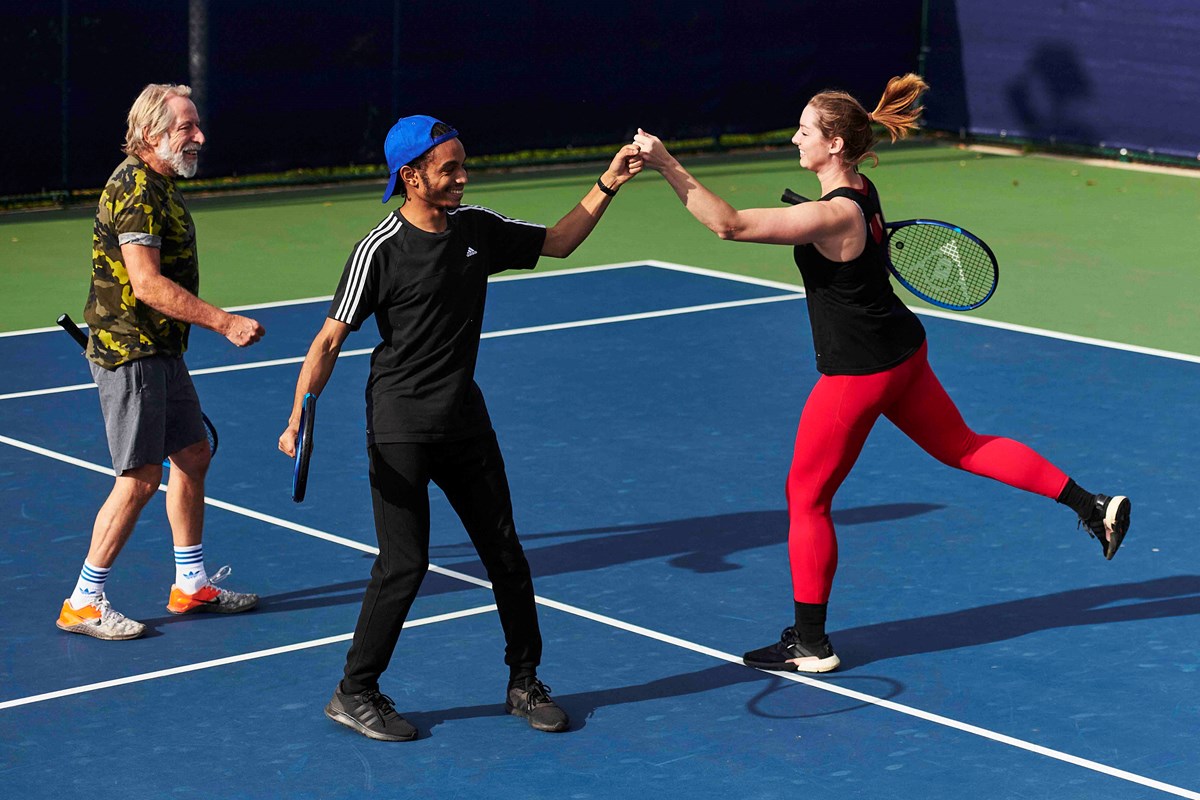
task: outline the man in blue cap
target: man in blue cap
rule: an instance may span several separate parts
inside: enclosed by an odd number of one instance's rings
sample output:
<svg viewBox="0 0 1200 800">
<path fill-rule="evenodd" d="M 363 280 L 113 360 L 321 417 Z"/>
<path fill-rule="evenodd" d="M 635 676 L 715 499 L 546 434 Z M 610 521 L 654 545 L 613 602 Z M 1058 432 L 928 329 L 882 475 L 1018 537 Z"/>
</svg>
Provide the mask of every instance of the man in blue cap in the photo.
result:
<svg viewBox="0 0 1200 800">
<path fill-rule="evenodd" d="M 391 175 L 382 202 L 397 194 L 406 199 L 353 248 L 323 326 L 310 347 L 298 379 L 293 410 L 278 447 L 293 457 L 304 394 L 319 395 L 330 377 L 345 337 L 374 314 L 382 341 L 373 354 L 367 389 L 367 437 L 373 509 L 379 546 L 342 679 L 324 713 L 332 719 L 378 741 L 408 741 L 418 733 L 378 688 L 427 568 L 430 528 L 428 485 L 431 480 L 440 487 L 459 516 L 488 572 L 506 642 L 505 661 L 510 671 L 505 708 L 540 731 L 565 732 L 570 722 L 536 674 L 542 649 L 530 570 L 516 532 L 504 463 L 480 388 L 473 382 L 489 275 L 510 269 L 533 269 L 541 255 L 565 258 L 590 234 L 621 185 L 642 170 L 638 147 L 625 145 L 583 199 L 552 227 L 511 219 L 487 208 L 460 204 L 468 179 L 464 148 L 454 128 L 429 116 L 402 117 L 387 135 L 384 148 Z"/>
</svg>

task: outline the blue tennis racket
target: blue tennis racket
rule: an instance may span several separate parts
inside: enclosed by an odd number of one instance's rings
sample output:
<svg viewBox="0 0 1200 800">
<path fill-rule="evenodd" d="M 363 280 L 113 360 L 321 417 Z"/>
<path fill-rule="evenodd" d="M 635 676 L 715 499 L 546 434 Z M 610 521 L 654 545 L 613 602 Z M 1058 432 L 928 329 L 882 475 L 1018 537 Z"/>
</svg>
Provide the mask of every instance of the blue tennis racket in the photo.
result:
<svg viewBox="0 0 1200 800">
<path fill-rule="evenodd" d="M 295 448 L 295 456 L 292 487 L 292 500 L 297 503 L 302 502 L 305 496 L 313 444 L 313 435 L 315 423 L 316 407 L 316 396 L 308 392 L 304 397 L 302 407 L 299 431 Z"/>
<path fill-rule="evenodd" d="M 992 250 L 983 240 L 960 226 L 939 220 L 914 219 L 884 224 L 887 231 L 887 267 L 899 282 L 917 297 L 942 308 L 964 311 L 977 308 L 989 300 L 997 288 L 999 276 L 998 263 Z M 808 203 L 808 199 L 786 188 L 781 199 L 788 204 Z"/>
<path fill-rule="evenodd" d="M 88 343 L 88 338 L 76 324 L 68 314 L 63 314 L 55 321 L 62 328 L 86 351 Z M 202 413 L 202 420 L 210 450 L 210 457 L 215 456 L 219 443 L 218 435 L 215 427 L 209 418 Z M 163 467 L 170 467 L 169 459 L 163 459 Z"/>
</svg>

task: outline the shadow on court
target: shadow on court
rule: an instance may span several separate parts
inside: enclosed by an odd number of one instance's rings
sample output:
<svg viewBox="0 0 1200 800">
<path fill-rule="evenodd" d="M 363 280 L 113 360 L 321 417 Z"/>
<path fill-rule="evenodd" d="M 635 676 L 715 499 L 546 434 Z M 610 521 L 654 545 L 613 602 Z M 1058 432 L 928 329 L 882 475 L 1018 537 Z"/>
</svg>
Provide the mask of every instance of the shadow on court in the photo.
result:
<svg viewBox="0 0 1200 800">
<path fill-rule="evenodd" d="M 893 658 L 985 645 L 1017 638 L 1035 632 L 1052 629 L 1200 615 L 1200 576 L 1185 575 L 1140 582 L 1080 589 L 984 606 L 948 613 L 830 632 L 830 636 L 848 668 Z"/>
<path fill-rule="evenodd" d="M 249 613 L 257 615 L 301 611 L 310 609 L 361 603 L 368 580 L 370 561 L 364 561 L 364 579 L 307 588 L 294 591 L 262 596 L 257 607 Z M 426 578 L 422 586 L 422 594 L 440 594 L 479 588 L 451 578 L 431 573 Z M 190 614 L 186 615 L 173 615 L 141 620 L 150 629 L 178 622 L 221 618 L 223 614 Z M 149 629 L 146 635 L 153 635 Z"/>
<path fill-rule="evenodd" d="M 574 693 L 555 692 L 555 700 L 571 717 L 571 732 L 583 729 L 598 711 L 608 707 L 696 695 L 742 684 L 757 684 L 758 690 L 742 707 L 754 716 L 771 719 L 795 719 L 821 717 L 849 712 L 868 706 L 865 702 L 828 692 L 816 691 L 774 674 L 739 665 L 727 663 L 692 672 L 669 676 L 638 684 Z M 468 719 L 506 715 L 502 698 L 495 703 L 458 707 L 437 711 L 416 710 L 399 710 L 426 735 L 440 725 Z M 820 677 L 822 681 L 846 686 L 882 699 L 892 699 L 903 693 L 904 685 L 892 679 L 867 676 L 845 676 L 833 674 Z M 736 711 L 735 706 L 721 707 L 720 714 Z"/>
<path fill-rule="evenodd" d="M 554 699 L 571 717 L 571 732 L 585 727 L 598 710 L 610 706 L 694 695 L 739 684 L 780 680 L 765 673 L 739 665 L 723 664 L 693 672 L 661 678 L 640 684 L 577 693 L 561 692 L 562 686 L 554 694 Z M 503 684 L 498 684 L 498 698 L 496 703 L 452 708 L 439 711 L 399 710 L 423 732 L 431 731 L 441 724 L 468 719 L 506 715 L 502 694 Z M 519 724 L 526 725 L 522 719 Z"/>
<path fill-rule="evenodd" d="M 604 527 L 520 536 L 533 569 L 535 582 L 539 576 L 596 570 L 620 564 L 666 558 L 671 566 L 699 573 L 713 573 L 741 569 L 727 559 L 735 553 L 783 543 L 787 540 L 788 519 L 785 511 L 759 511 L 634 525 Z M 833 511 L 834 525 L 845 526 L 903 519 L 940 510 L 944 505 L 922 503 L 897 503 Z M 434 558 L 473 555 L 471 545 L 465 543 L 431 548 Z M 468 572 L 470 562 L 448 566 Z M 561 543 L 533 545 L 555 539 L 572 539 Z"/>
</svg>

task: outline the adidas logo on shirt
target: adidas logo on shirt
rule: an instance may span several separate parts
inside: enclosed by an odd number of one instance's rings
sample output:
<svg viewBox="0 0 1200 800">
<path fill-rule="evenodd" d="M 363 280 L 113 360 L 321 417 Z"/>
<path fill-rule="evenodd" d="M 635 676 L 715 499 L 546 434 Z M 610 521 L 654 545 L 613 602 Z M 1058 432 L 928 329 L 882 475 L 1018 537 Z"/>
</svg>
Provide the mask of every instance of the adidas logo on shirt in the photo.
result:
<svg viewBox="0 0 1200 800">
<path fill-rule="evenodd" d="M 477 251 L 472 247 L 468 246 L 467 252 L 466 253 L 466 257 L 470 257 L 476 255 Z"/>
</svg>

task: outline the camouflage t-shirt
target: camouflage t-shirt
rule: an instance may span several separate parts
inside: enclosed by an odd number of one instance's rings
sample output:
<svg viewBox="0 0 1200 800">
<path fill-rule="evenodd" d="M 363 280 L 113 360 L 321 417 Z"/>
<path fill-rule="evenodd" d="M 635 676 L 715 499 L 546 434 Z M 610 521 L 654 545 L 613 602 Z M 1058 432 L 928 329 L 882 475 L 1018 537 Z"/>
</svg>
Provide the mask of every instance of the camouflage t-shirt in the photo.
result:
<svg viewBox="0 0 1200 800">
<path fill-rule="evenodd" d="M 133 360 L 156 354 L 181 356 L 186 350 L 190 325 L 169 317 L 136 299 L 121 252 L 121 244 L 137 244 L 160 249 L 160 273 L 193 294 L 198 294 L 199 278 L 194 223 L 174 180 L 157 173 L 135 156 L 129 156 L 110 177 L 100 198 L 94 227 L 92 284 L 84 314 L 90 333 L 87 357 L 97 365 L 111 369 Z"/>
</svg>

